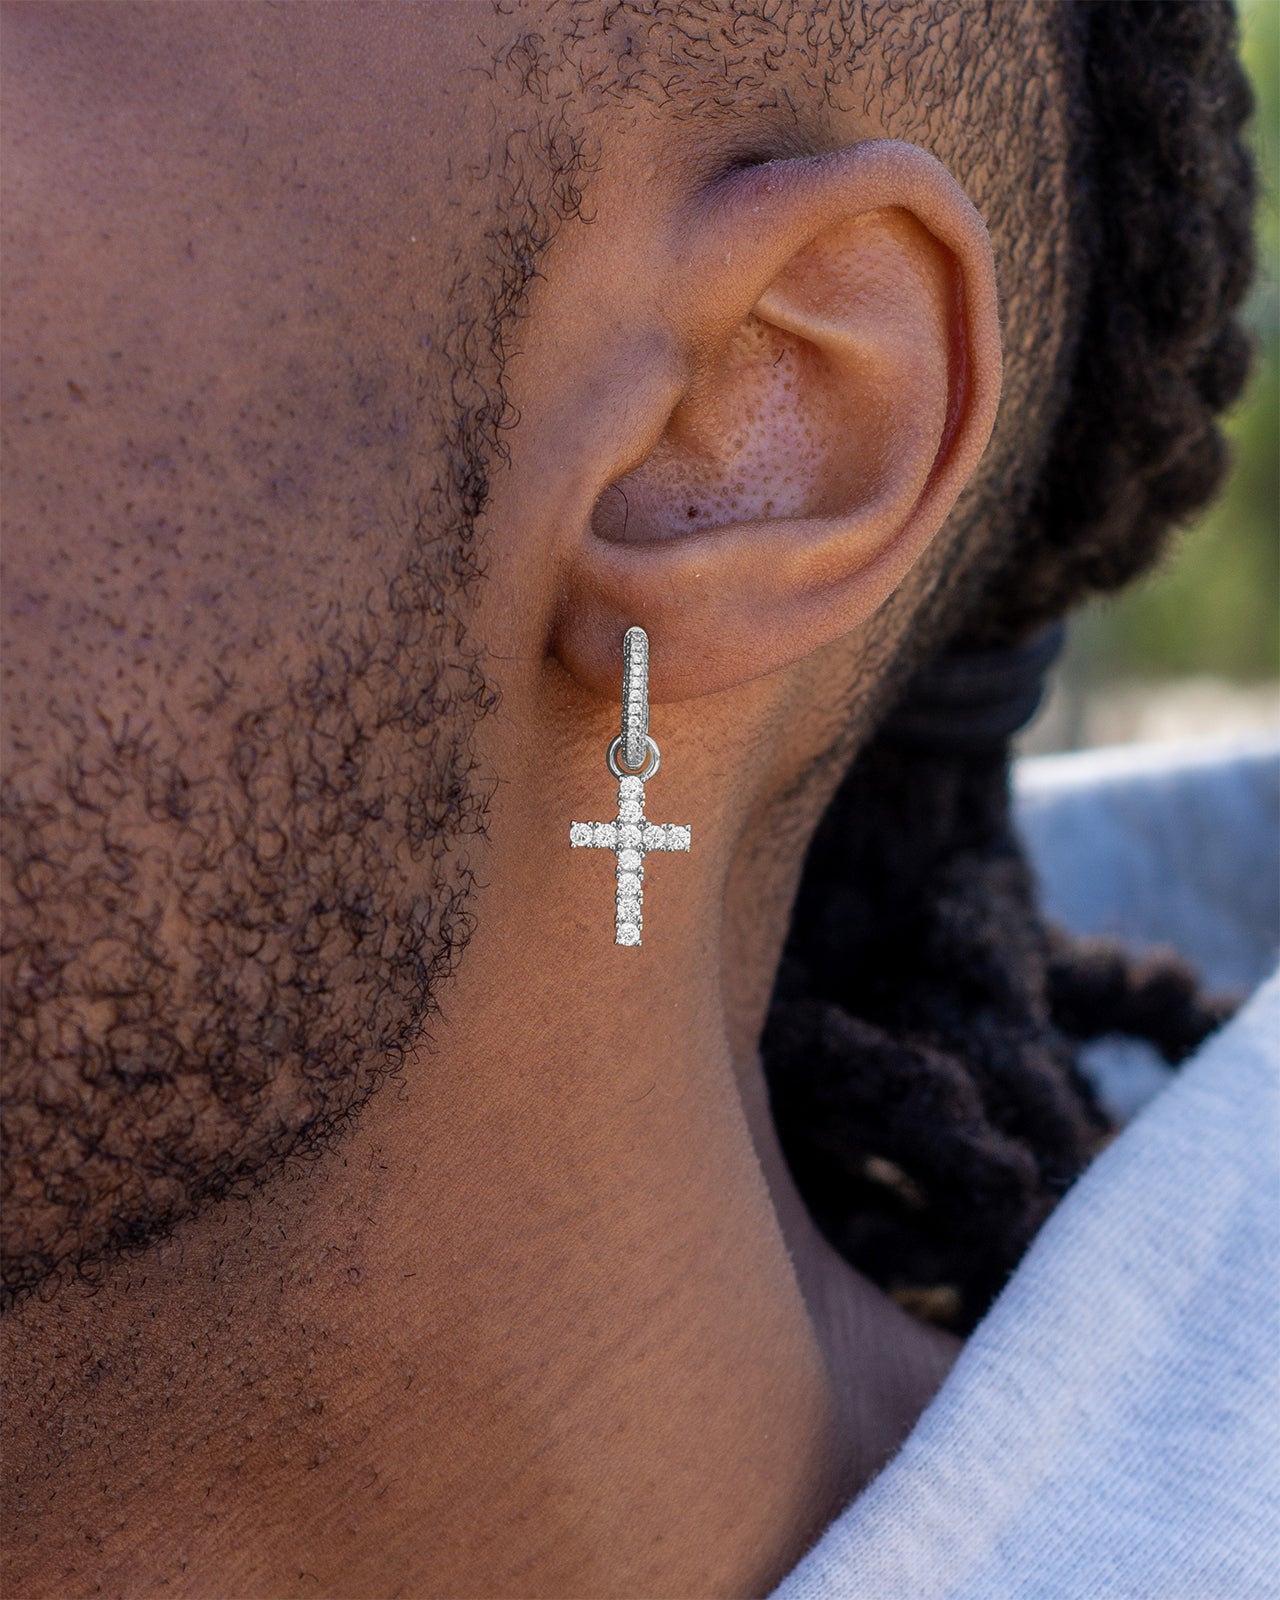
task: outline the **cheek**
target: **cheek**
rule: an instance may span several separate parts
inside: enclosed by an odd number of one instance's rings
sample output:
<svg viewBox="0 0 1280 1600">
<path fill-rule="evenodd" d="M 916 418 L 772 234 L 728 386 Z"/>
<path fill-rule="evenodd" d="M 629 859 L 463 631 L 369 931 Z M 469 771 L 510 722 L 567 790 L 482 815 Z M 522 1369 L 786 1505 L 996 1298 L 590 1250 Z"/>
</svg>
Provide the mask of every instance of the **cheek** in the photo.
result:
<svg viewBox="0 0 1280 1600">
<path fill-rule="evenodd" d="M 200 708 L 225 698 L 228 681 L 267 691 L 317 648 L 335 611 L 359 605 L 401 558 L 407 508 L 435 449 L 423 399 L 436 378 L 423 320 L 404 326 L 392 268 L 374 312 L 349 240 L 320 212 L 317 183 L 288 185 L 239 145 L 182 147 L 187 124 L 165 125 L 135 147 L 111 118 L 71 128 L 37 106 L 26 136 L 7 145 L 3 269 L 6 287 L 0 415 L 6 473 L 2 572 L 8 670 L 5 716 L 10 728 L 76 716 L 143 719 L 160 713 L 190 736 L 200 736 Z"/>
<path fill-rule="evenodd" d="M 302 671 L 339 615 L 385 587 L 405 537 L 404 486 L 426 452 L 420 423 L 399 421 L 384 363 L 354 353 L 338 329 L 327 349 L 243 321 L 219 342 L 206 339 L 191 312 L 207 299 L 134 293 L 126 308 L 121 288 L 59 306 L 69 278 L 54 269 L 6 315 L 3 412 L 6 479 L 2 582 L 5 637 L 5 719 L 8 755 L 49 737 L 42 729 L 79 721 L 163 718 L 186 738 L 205 738 L 209 719 L 224 702 L 269 697 L 278 683 Z M 128 258 L 112 263 L 117 277 L 127 276 Z"/>
<path fill-rule="evenodd" d="M 231 340 L 215 357 L 189 334 L 177 309 L 152 303 L 143 319 L 65 312 L 41 335 L 39 304 L 14 306 L 6 320 L 4 601 L 9 645 L 37 674 L 114 694 L 113 684 L 124 675 L 141 694 L 195 687 L 193 663 L 241 672 L 288 627 L 288 620 L 322 612 L 326 584 L 350 567 L 337 561 L 379 524 L 372 504 L 362 514 L 333 417 L 346 407 L 339 374 L 284 361 L 272 382 L 238 355 Z"/>
</svg>

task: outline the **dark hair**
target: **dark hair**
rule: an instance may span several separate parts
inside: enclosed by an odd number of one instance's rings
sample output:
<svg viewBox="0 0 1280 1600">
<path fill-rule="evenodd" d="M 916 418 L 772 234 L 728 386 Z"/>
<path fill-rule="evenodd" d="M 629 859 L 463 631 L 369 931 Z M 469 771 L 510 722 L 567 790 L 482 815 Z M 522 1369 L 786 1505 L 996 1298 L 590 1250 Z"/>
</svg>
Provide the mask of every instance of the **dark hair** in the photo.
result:
<svg viewBox="0 0 1280 1600">
<path fill-rule="evenodd" d="M 1080 1041 L 1117 1031 L 1148 1038 L 1175 1064 L 1227 1016 L 1229 1004 L 1201 996 L 1191 971 L 1172 956 L 1133 961 L 1115 947 L 1075 943 L 1047 929 L 1010 815 L 1008 738 L 950 748 L 903 736 L 913 690 L 859 756 L 831 804 L 811 846 L 762 1043 L 780 1140 L 804 1197 L 826 1234 L 851 1262 L 919 1315 L 966 1333 L 984 1313 L 1053 1206 L 1116 1129 L 1075 1060 Z M 1065 10 L 1075 77 L 1073 226 L 1086 286 L 1079 301 L 1075 366 L 1048 459 L 1013 548 L 976 608 L 952 625 L 960 650 L 1015 645 L 1088 594 L 1119 587 L 1154 560 L 1168 527 L 1202 506 L 1220 484 L 1226 457 L 1215 416 L 1241 392 L 1248 366 L 1248 341 L 1232 317 L 1251 278 L 1252 167 L 1240 137 L 1252 99 L 1238 59 L 1233 7 L 1208 0 L 1086 0 Z"/>
</svg>

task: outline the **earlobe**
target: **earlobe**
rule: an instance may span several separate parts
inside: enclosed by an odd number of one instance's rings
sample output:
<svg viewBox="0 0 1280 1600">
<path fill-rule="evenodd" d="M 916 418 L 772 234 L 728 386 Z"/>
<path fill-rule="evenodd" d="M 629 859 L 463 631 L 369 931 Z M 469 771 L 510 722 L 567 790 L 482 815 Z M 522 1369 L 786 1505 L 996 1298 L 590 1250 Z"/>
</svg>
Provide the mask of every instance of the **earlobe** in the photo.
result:
<svg viewBox="0 0 1280 1600">
<path fill-rule="evenodd" d="M 960 189 L 932 155 L 895 141 L 875 141 L 819 157 L 736 170 L 691 206 L 664 308 L 689 354 L 689 378 L 642 460 L 601 486 L 590 526 L 571 556 L 554 648 L 574 676 L 595 692 L 613 693 L 619 641 L 630 623 L 642 622 L 654 643 L 654 700 L 687 698 L 786 666 L 852 630 L 882 605 L 941 528 L 986 446 L 998 401 L 1000 358 L 993 261 L 984 226 Z"/>
</svg>

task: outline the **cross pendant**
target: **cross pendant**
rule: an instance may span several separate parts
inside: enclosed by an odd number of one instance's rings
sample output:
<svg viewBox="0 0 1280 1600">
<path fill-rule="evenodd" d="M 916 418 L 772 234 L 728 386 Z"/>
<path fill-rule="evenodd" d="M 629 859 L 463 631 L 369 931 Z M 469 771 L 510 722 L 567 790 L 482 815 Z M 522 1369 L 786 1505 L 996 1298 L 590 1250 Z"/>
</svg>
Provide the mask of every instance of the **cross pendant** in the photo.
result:
<svg viewBox="0 0 1280 1600">
<path fill-rule="evenodd" d="M 690 851 L 691 826 L 650 823 L 644 816 L 644 784 L 657 772 L 661 756 L 656 743 L 649 735 L 648 672 L 649 640 L 643 628 L 633 625 L 624 636 L 621 733 L 611 742 L 606 759 L 610 771 L 618 780 L 618 815 L 614 821 L 593 823 L 573 822 L 570 826 L 570 846 L 614 850 L 616 858 L 615 944 L 637 946 L 642 942 L 642 891 L 645 854 L 657 851 Z M 618 764 L 620 754 L 630 772 Z"/>
<path fill-rule="evenodd" d="M 614 906 L 613 944 L 640 944 L 646 856 L 652 850 L 689 850 L 692 830 L 671 822 L 648 822 L 645 818 L 645 783 L 642 778 L 618 778 L 618 818 L 612 822 L 570 822 L 570 845 L 588 850 L 613 850 L 618 858 L 618 897 Z"/>
<path fill-rule="evenodd" d="M 623 775 L 618 783 L 618 815 L 615 821 L 598 823 L 573 822 L 570 826 L 570 844 L 574 847 L 610 849 L 616 853 L 615 944 L 640 946 L 642 940 L 642 898 L 645 855 L 650 852 L 689 851 L 691 847 L 691 827 L 648 822 L 644 815 L 644 781 L 639 775 Z"/>
</svg>

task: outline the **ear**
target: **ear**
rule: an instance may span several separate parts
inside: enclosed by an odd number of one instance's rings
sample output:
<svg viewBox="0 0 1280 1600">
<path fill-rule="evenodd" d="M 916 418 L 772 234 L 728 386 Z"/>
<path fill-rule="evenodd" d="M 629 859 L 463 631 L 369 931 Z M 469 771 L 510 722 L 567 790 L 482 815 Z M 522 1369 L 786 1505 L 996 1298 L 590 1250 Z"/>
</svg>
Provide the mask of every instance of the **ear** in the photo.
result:
<svg viewBox="0 0 1280 1600">
<path fill-rule="evenodd" d="M 686 375 L 674 406 L 667 394 L 631 434 L 634 458 L 600 485 L 590 523 L 568 554 L 554 630 L 554 652 L 579 682 L 602 697 L 615 698 L 622 636 L 630 624 L 643 624 L 653 641 L 651 696 L 671 700 L 703 694 L 789 665 L 857 627 L 886 601 L 941 528 L 983 453 L 994 422 L 1000 386 L 1000 345 L 993 257 L 984 224 L 953 178 L 928 152 L 895 141 L 870 141 L 826 155 L 738 168 L 703 192 L 688 210 L 670 248 L 669 270 L 652 301 L 682 353 Z M 633 394 L 664 392 L 637 373 Z"/>
</svg>

